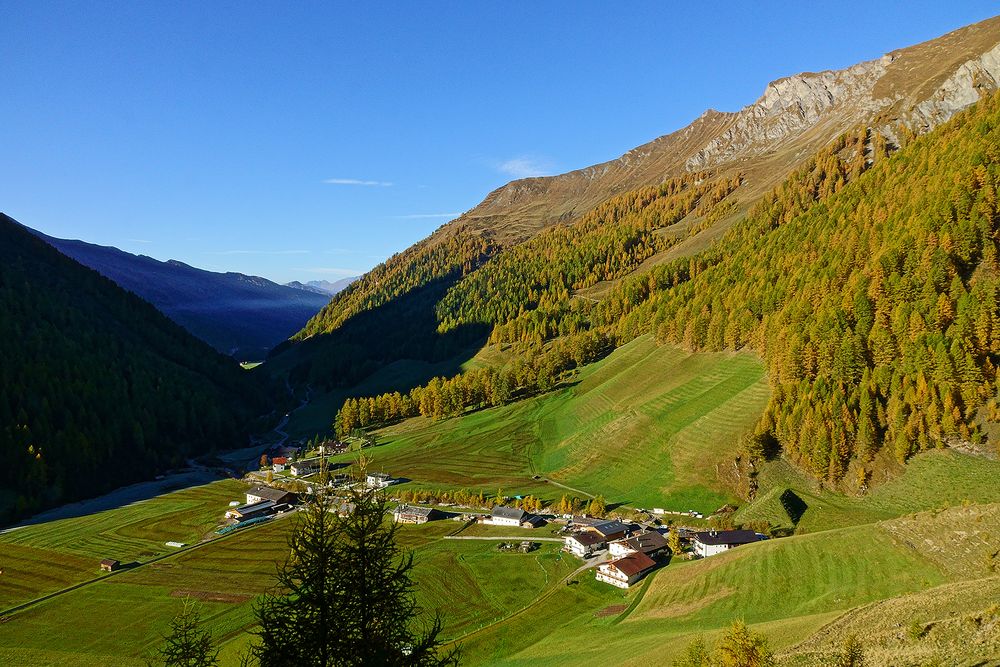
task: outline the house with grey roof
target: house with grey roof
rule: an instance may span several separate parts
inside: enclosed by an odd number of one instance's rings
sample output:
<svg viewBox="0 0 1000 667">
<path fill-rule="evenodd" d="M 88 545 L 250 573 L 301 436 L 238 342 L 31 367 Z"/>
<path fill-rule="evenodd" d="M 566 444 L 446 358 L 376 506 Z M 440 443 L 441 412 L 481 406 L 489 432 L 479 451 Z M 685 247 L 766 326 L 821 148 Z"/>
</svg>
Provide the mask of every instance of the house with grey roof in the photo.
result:
<svg viewBox="0 0 1000 667">
<path fill-rule="evenodd" d="M 727 551 L 731 548 L 767 539 L 763 536 L 750 530 L 737 530 L 717 531 L 695 532 L 692 539 L 693 552 L 700 557 L 706 557 Z"/>
<path fill-rule="evenodd" d="M 523 509 L 503 506 L 497 506 L 493 508 L 489 522 L 493 525 L 510 526 L 515 526 L 520 527 L 528 515 Z"/>
</svg>

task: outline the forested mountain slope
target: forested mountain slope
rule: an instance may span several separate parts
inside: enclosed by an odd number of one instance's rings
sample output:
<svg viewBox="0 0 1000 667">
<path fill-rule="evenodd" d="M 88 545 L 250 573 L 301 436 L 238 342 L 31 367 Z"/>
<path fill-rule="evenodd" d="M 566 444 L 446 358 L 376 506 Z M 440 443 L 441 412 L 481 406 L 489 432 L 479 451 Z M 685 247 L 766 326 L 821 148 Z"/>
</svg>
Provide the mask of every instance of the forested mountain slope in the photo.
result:
<svg viewBox="0 0 1000 667">
<path fill-rule="evenodd" d="M 403 359 L 443 361 L 487 340 L 494 321 L 485 322 L 478 312 L 487 310 L 504 318 L 509 310 L 546 310 L 542 292 L 577 291 L 619 280 L 627 273 L 701 251 L 815 153 L 844 133 L 866 132 L 860 165 L 939 125 L 995 87 L 1000 79 L 1000 16 L 844 70 L 801 74 L 770 83 L 759 100 L 736 113 L 707 112 L 687 127 L 631 151 L 616 160 L 558 176 L 515 181 L 490 194 L 483 203 L 359 279 L 314 317 L 291 343 L 276 351 L 269 368 L 299 384 L 351 386 L 381 364 Z M 473 271 L 496 261 L 527 266 L 536 278 L 524 299 L 511 301 L 501 292 L 509 286 L 476 277 L 448 299 L 444 295 Z M 676 218 L 660 207 L 671 207 L 656 190 L 677 182 L 695 189 L 695 208 Z M 580 223 L 588 231 L 590 248 L 576 247 L 573 257 L 539 271 L 571 233 L 564 227 Z"/>
<path fill-rule="evenodd" d="M 307 289 L 280 285 L 264 278 L 231 272 L 219 273 L 196 268 L 175 260 L 163 262 L 147 256 L 137 256 L 115 248 L 73 240 L 58 239 L 36 232 L 42 238 L 66 255 L 95 270 L 151 303 L 173 320 L 220 351 L 241 360 L 261 360 L 269 350 L 295 333 L 329 301 L 329 294 Z"/>
<path fill-rule="evenodd" d="M 767 360 L 772 399 L 753 439 L 748 442 L 742 463 L 781 453 L 815 476 L 860 491 L 866 487 L 876 458 L 884 454 L 903 462 L 919 450 L 956 444 L 975 449 L 981 446 L 980 417 L 992 418 L 997 412 L 995 395 L 1000 347 L 998 235 L 1000 228 L 1000 93 L 995 93 L 945 125 L 889 156 L 868 153 L 871 138 L 866 130 L 839 139 L 761 201 L 714 246 L 693 258 L 674 261 L 622 280 L 600 303 L 571 298 L 559 263 L 575 256 L 572 250 L 588 243 L 585 228 L 576 224 L 570 242 L 535 268 L 527 260 L 506 262 L 503 254 L 452 288 L 438 306 L 443 328 L 477 322 L 493 325 L 493 341 L 524 347 L 528 371 L 517 377 L 522 386 L 541 391 L 544 364 L 530 364 L 543 344 L 542 362 L 553 356 L 566 361 L 556 372 L 580 362 L 546 341 L 570 332 L 569 341 L 592 335 L 618 345 L 652 328 L 658 338 L 693 350 L 754 349 Z M 442 416 L 493 402 L 466 380 L 427 386 L 443 398 L 430 401 L 423 390 L 413 390 L 406 401 L 389 396 L 347 404 L 338 421 L 344 426 L 367 425 L 420 414 Z M 513 250 L 528 248 L 545 240 L 555 229 Z M 506 300 L 503 308 L 489 307 L 493 296 Z"/>
<path fill-rule="evenodd" d="M 7 216 L 0 215 L 0 410 L 0 523 L 48 506 L 93 495 L 151 476 L 157 471 L 209 450 L 244 445 L 249 421 L 266 409 L 263 393 L 233 360 L 222 356 L 161 314 L 151 305 L 63 255 Z"/>
</svg>

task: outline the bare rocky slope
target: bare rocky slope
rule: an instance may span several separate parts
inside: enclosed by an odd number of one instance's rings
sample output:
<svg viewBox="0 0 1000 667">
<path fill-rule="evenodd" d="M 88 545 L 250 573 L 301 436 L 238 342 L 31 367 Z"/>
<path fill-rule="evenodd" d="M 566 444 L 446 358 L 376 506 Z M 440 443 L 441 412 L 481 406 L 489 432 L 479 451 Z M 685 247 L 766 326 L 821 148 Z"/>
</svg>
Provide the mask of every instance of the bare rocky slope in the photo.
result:
<svg viewBox="0 0 1000 667">
<path fill-rule="evenodd" d="M 487 234 L 504 244 L 521 242 L 546 226 L 575 219 L 600 202 L 616 193 L 660 182 L 679 173 L 709 169 L 714 171 L 741 170 L 747 178 L 745 193 L 759 195 L 777 183 L 795 167 L 840 134 L 863 124 L 894 137 L 903 126 L 916 133 L 926 132 L 978 100 L 982 94 L 996 89 L 1000 80 L 1000 16 L 952 32 L 934 40 L 893 52 L 842 70 L 799 74 L 771 82 L 757 101 L 734 114 L 708 110 L 688 126 L 636 148 L 611 161 L 556 176 L 516 180 L 490 193 L 483 202 L 436 232 L 434 237 L 445 237 L 458 228 Z"/>
</svg>

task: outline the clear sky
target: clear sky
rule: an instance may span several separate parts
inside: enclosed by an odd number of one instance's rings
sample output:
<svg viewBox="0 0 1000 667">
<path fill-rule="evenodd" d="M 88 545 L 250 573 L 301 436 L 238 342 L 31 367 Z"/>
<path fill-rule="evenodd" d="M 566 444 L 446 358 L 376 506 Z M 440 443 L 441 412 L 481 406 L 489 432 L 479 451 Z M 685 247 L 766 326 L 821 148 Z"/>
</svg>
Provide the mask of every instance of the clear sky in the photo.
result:
<svg viewBox="0 0 1000 667">
<path fill-rule="evenodd" d="M 85 240 L 215 270 L 235 270 L 280 280 L 333 279 L 365 271 L 480 201 L 489 191 L 516 177 L 563 172 L 616 157 L 630 148 L 685 125 L 707 108 L 733 111 L 756 100 L 769 80 L 803 71 L 839 68 L 930 38 L 1000 12 L 994 2 L 548 2 L 55 2 L 0 0 L 0 210 L 51 235 Z"/>
</svg>

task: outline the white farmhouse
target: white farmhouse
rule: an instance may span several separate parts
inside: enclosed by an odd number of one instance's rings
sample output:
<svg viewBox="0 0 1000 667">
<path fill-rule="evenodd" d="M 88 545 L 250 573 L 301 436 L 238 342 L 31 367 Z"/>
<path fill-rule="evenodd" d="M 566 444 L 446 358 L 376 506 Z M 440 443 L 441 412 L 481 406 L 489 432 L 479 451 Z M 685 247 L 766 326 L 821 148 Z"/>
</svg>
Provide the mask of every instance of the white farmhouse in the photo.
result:
<svg viewBox="0 0 1000 667">
<path fill-rule="evenodd" d="M 580 532 L 565 537 L 563 550 L 567 551 L 580 558 L 584 558 L 588 557 L 595 551 L 603 547 L 605 543 L 603 539 L 595 533 L 591 532 Z"/>
<path fill-rule="evenodd" d="M 382 489 L 391 485 L 395 480 L 390 475 L 380 472 L 378 473 L 368 473 L 366 477 L 366 484 L 368 488 L 377 489 Z"/>
<path fill-rule="evenodd" d="M 523 521 L 526 519 L 527 515 L 525 511 L 521 509 L 502 506 L 498 506 L 493 508 L 490 520 L 491 525 L 510 526 L 520 527 Z"/>
<path fill-rule="evenodd" d="M 613 541 L 609 543 L 609 552 L 612 558 L 620 558 L 633 553 L 643 553 L 647 555 L 652 555 L 667 549 L 667 542 L 663 535 L 655 531 L 649 531 L 631 537 Z"/>
<path fill-rule="evenodd" d="M 753 531 L 745 530 L 712 531 L 694 533 L 692 541 L 693 551 L 698 557 L 707 557 L 724 552 L 734 547 L 759 541 L 765 538 Z"/>
<path fill-rule="evenodd" d="M 627 589 L 655 567 L 656 563 L 648 556 L 642 553 L 634 553 L 610 562 L 600 564 L 595 575 L 597 580 L 613 585 L 620 588 Z"/>
</svg>

